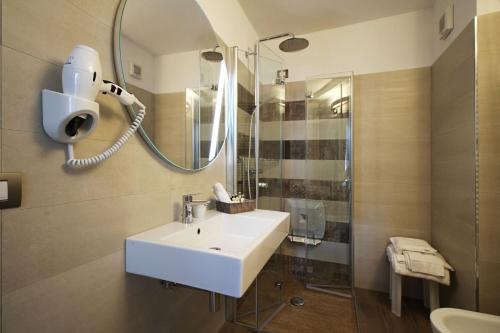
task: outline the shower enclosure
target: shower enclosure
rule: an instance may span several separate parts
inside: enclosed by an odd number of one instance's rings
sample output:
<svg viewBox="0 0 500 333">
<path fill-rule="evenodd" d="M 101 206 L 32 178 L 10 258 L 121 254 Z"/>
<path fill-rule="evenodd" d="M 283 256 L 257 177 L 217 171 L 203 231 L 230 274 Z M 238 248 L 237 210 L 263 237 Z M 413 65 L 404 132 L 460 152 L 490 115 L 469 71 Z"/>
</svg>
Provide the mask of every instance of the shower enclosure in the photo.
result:
<svg viewBox="0 0 500 333">
<path fill-rule="evenodd" d="M 352 239 L 351 234 L 352 162 L 352 73 L 308 78 L 302 81 L 287 82 L 287 71 L 282 60 L 275 51 L 264 43 L 259 43 L 255 53 L 238 51 L 237 169 L 237 191 L 257 201 L 258 208 L 290 212 L 290 227 L 289 236 L 268 263 L 255 282 L 243 297 L 231 303 L 231 320 L 261 331 L 289 300 L 284 297 L 283 288 L 298 285 L 336 295 L 351 297 L 352 277 Z"/>
</svg>

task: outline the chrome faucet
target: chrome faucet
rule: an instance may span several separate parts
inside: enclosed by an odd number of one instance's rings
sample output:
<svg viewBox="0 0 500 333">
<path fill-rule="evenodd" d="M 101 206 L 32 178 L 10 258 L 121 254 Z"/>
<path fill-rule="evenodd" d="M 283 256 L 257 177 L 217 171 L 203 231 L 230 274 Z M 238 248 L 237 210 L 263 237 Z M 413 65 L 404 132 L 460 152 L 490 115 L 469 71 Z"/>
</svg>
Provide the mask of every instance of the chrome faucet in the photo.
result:
<svg viewBox="0 0 500 333">
<path fill-rule="evenodd" d="M 192 208 L 191 204 L 193 199 L 193 195 L 189 194 L 187 194 L 182 196 L 182 215 L 181 222 L 187 224 L 193 223 Z"/>
</svg>

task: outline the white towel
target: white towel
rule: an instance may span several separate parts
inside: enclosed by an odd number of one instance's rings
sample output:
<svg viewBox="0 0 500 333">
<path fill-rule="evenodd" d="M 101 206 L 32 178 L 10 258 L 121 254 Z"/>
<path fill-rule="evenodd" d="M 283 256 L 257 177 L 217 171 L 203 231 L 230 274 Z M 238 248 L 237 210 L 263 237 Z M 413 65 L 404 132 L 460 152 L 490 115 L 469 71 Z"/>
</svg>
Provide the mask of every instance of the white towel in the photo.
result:
<svg viewBox="0 0 500 333">
<path fill-rule="evenodd" d="M 213 192 L 217 200 L 221 202 L 230 203 L 232 202 L 230 197 L 229 195 L 222 184 L 220 183 L 215 183 L 213 186 Z"/>
<path fill-rule="evenodd" d="M 406 266 L 405 262 L 399 262 L 398 255 L 395 250 L 391 243 L 386 247 L 386 253 L 391 265 L 393 269 L 396 273 L 401 275 L 414 277 L 421 278 L 437 282 L 446 285 L 450 286 L 450 275 L 449 270 L 445 270 L 445 275 L 442 277 L 414 272 L 410 271 Z"/>
<path fill-rule="evenodd" d="M 433 254 L 417 252 L 407 251 L 403 251 L 405 262 L 407 267 L 410 271 L 442 277 L 445 275 L 445 269 L 451 269 L 451 267 L 444 259 L 441 255 L 437 254 Z"/>
<path fill-rule="evenodd" d="M 395 257 L 398 263 L 406 263 L 405 258 L 406 257 L 402 254 L 395 253 Z"/>
<path fill-rule="evenodd" d="M 390 240 L 394 248 L 398 254 L 403 254 L 403 251 L 409 251 L 427 253 L 437 253 L 437 250 L 432 247 L 429 243 L 424 240 L 412 238 L 400 237 L 391 237 Z"/>
</svg>

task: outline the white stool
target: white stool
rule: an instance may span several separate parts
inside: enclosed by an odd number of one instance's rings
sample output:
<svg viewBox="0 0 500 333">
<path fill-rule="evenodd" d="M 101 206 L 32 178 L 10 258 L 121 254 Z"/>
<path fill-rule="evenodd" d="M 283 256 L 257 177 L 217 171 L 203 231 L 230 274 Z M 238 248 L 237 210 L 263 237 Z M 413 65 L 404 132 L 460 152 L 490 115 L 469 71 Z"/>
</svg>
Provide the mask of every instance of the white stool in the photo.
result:
<svg viewBox="0 0 500 333">
<path fill-rule="evenodd" d="M 389 264 L 390 270 L 390 289 L 391 309 L 392 313 L 399 317 L 401 316 L 401 308 L 402 286 L 402 276 L 396 273 L 393 268 L 391 264 Z M 423 279 L 424 293 L 424 305 L 432 311 L 439 308 L 439 285 L 437 282 Z"/>
</svg>

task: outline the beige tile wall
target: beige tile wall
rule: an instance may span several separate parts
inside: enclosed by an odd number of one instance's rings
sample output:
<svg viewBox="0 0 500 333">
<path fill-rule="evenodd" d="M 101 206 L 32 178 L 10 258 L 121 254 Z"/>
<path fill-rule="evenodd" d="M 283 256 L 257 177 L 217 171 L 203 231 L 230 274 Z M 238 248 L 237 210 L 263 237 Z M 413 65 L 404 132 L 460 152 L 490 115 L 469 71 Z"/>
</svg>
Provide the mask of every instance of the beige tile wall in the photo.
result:
<svg viewBox="0 0 500 333">
<path fill-rule="evenodd" d="M 193 174 L 180 173 L 168 167 L 152 154 L 137 136 L 116 155 L 102 165 L 75 172 L 64 167 L 64 146 L 50 140 L 42 131 L 40 91 L 44 88 L 59 90 L 61 86 L 61 68 L 66 57 L 76 43 L 88 44 L 100 52 L 105 77 L 114 79 L 112 60 L 112 24 L 118 0 L 101 1 L 95 0 L 3 0 L 2 63 L 2 107 L 1 150 L 1 170 L 23 173 L 23 202 L 21 208 L 2 211 L 2 282 L 3 332 L 215 332 L 224 320 L 223 310 L 213 315 L 208 312 L 207 295 L 201 292 L 182 288 L 163 290 L 156 280 L 124 273 L 124 237 L 166 223 L 179 216 L 181 194 L 191 192 L 203 192 L 202 197 L 209 197 L 212 182 L 225 180 L 224 154 L 207 170 Z M 88 139 L 75 145 L 76 157 L 96 154 L 111 144 L 130 124 L 126 111 L 108 96 L 100 96 L 101 122 L 98 130 Z"/>
<path fill-rule="evenodd" d="M 443 255 L 455 269 L 452 279 L 452 286 L 448 288 L 441 287 L 442 301 L 443 306 L 452 306 L 474 310 L 476 306 L 475 293 L 475 258 L 476 254 L 475 205 L 475 97 L 474 26 L 472 22 L 465 29 L 432 66 L 432 199 L 432 243 Z"/>
<path fill-rule="evenodd" d="M 155 96 L 153 93 L 131 84 L 127 84 L 127 91 L 135 95 L 141 102 L 141 103 L 145 105 L 146 109 L 146 114 L 141 124 L 142 127 L 146 132 L 151 139 L 155 139 L 155 112 L 156 114 L 155 105 Z"/>
<path fill-rule="evenodd" d="M 170 160 L 179 165 L 183 166 L 187 165 L 186 142 L 188 137 L 187 133 L 186 94 L 185 92 L 178 92 L 174 93 L 155 94 L 155 142 L 159 148 Z"/>
<path fill-rule="evenodd" d="M 385 291 L 388 291 L 388 264 L 385 255 L 385 250 L 389 237 L 397 235 L 430 239 L 430 68 L 413 69 L 354 76 L 354 201 L 353 218 L 355 287 Z"/>
<path fill-rule="evenodd" d="M 497 35 L 500 30 L 500 12 L 478 17 L 477 34 L 478 104 L 479 126 L 479 260 L 479 311 L 500 315 L 500 215 L 498 207 L 500 200 L 500 106 L 500 78 L 498 69 L 500 68 L 500 40 Z"/>
</svg>

